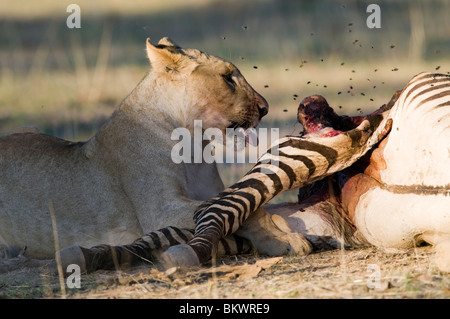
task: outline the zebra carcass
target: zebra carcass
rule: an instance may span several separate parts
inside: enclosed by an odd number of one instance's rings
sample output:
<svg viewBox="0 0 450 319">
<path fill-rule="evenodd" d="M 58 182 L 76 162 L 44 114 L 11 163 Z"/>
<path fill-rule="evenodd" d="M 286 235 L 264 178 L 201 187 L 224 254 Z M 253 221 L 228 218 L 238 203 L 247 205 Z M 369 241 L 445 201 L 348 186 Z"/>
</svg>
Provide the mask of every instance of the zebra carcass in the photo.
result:
<svg viewBox="0 0 450 319">
<path fill-rule="evenodd" d="M 413 78 L 402 91 L 398 91 L 385 109 L 391 108 L 389 116 L 394 122 L 389 135 L 370 152 L 350 167 L 329 178 L 299 190 L 301 199 L 297 204 L 283 204 L 272 207 L 269 211 L 285 218 L 293 230 L 304 234 L 316 247 L 348 245 L 353 247 L 368 244 L 383 248 L 403 249 L 423 244 L 436 245 L 436 263 L 441 270 L 450 272 L 450 78 L 446 74 L 422 73 Z M 313 97 L 308 97 L 300 104 L 298 116 L 306 131 L 311 134 L 319 121 L 327 123 L 337 129 L 350 129 L 353 123 L 358 123 L 363 117 L 340 117 L 330 110 L 326 101 Z"/>
</svg>

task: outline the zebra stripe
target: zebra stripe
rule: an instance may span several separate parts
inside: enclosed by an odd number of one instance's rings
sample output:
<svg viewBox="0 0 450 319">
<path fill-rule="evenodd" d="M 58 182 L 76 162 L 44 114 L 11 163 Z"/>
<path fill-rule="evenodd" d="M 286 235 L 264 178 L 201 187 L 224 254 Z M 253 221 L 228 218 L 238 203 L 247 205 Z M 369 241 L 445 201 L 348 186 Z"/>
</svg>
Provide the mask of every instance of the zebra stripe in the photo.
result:
<svg viewBox="0 0 450 319">
<path fill-rule="evenodd" d="M 428 87 L 428 90 L 433 90 L 434 85 L 437 83 L 444 83 L 444 87 L 448 85 L 448 78 L 445 76 L 440 75 L 436 74 L 424 74 L 424 75 L 412 80 L 414 83 L 418 82 L 420 83 L 414 85 L 405 96 L 405 102 L 412 93 L 417 94 L 419 91 L 420 93 L 419 89 L 424 87 Z M 431 78 L 431 80 L 427 80 L 419 82 L 419 81 L 419 80 L 428 79 Z M 412 103 L 412 100 L 408 102 L 408 103 Z M 422 91 L 422 93 L 427 93 L 423 91 Z"/>
<path fill-rule="evenodd" d="M 389 143 L 384 151 L 385 160 L 388 164 L 388 170 L 383 172 L 384 182 L 391 185 L 405 186 L 410 185 L 440 186 L 445 187 L 450 177 L 448 166 L 443 159 L 448 158 L 448 143 L 450 136 L 449 114 L 450 98 L 450 75 L 431 73 L 421 73 L 413 78 L 406 86 L 400 95 L 391 112 L 390 116 L 393 120 L 394 124 L 393 130 L 400 131 L 396 134 L 391 134 Z M 419 135 L 418 131 L 419 127 L 424 133 Z M 414 156 L 414 162 L 410 158 Z M 409 138 L 414 135 L 414 139 Z"/>
<path fill-rule="evenodd" d="M 87 272 L 92 272 L 99 269 L 120 269 L 138 265 L 144 263 L 151 264 L 159 262 L 160 254 L 172 246 L 186 243 L 194 237 L 194 229 L 183 229 L 175 227 L 168 227 L 146 234 L 129 245 L 114 246 L 106 245 L 95 246 L 88 249 L 80 247 L 84 257 Z M 219 255 L 226 255 L 248 253 L 252 248 L 250 243 L 245 239 L 235 236 L 221 238 L 218 244 L 217 251 Z"/>
<path fill-rule="evenodd" d="M 449 75 L 434 73 L 421 73 L 412 79 L 405 88 L 396 104 L 400 106 L 397 108 L 403 112 L 409 112 L 413 111 L 424 104 L 428 104 L 432 108 L 437 108 L 436 100 L 442 98 L 446 98 L 443 103 L 448 102 L 448 97 L 450 94 Z M 438 92 L 435 94 L 431 95 L 432 92 Z M 423 95 L 427 95 L 426 99 Z"/>
<path fill-rule="evenodd" d="M 358 128 L 333 137 L 322 138 L 318 137 L 286 137 L 281 139 L 277 146 L 271 148 L 261 157 L 259 161 L 242 179 L 205 205 L 201 205 L 194 215 L 194 219 L 196 223 L 195 236 L 188 243 L 193 249 L 201 262 L 207 261 L 222 237 L 234 233 L 252 213 L 265 204 L 275 196 L 285 191 L 299 187 L 317 180 L 349 166 L 369 149 L 366 144 L 370 136 L 380 124 L 384 116 L 376 115 L 362 123 Z M 250 205 L 241 205 L 247 201 Z M 275 161 L 269 164 L 270 159 Z"/>
<path fill-rule="evenodd" d="M 411 122 L 410 116 L 431 117 L 436 125 L 433 129 L 437 132 L 436 128 L 444 131 L 450 128 L 445 120 L 450 113 L 441 109 L 450 106 L 450 76 L 434 73 L 422 73 L 413 78 L 403 90 L 396 93 L 391 101 L 372 116 L 363 120 L 357 128 L 333 137 L 322 138 L 308 135 L 297 137 L 291 136 L 280 139 L 279 143 L 273 146 L 261 157 L 259 162 L 238 182 L 215 197 L 199 206 L 194 215 L 195 231 L 170 227 L 145 235 L 129 245 L 119 246 L 97 246 L 90 249 L 81 248 L 91 271 L 100 268 L 113 268 L 126 264 L 134 264 L 143 260 L 152 262 L 160 252 L 165 250 L 170 246 L 187 243 L 192 247 L 201 262 L 207 261 L 214 250 L 220 253 L 246 252 L 250 249 L 249 243 L 238 237 L 223 237 L 236 231 L 252 213 L 279 193 L 309 184 L 350 166 L 386 134 L 392 122 L 386 121 L 387 113 L 377 113 L 391 109 L 389 116 L 396 123 Z M 420 193 L 441 193 L 448 195 L 450 185 L 406 185 L 386 184 L 384 187 L 390 191 L 400 193 L 414 191 Z M 420 107 L 422 112 L 413 112 Z"/>
</svg>

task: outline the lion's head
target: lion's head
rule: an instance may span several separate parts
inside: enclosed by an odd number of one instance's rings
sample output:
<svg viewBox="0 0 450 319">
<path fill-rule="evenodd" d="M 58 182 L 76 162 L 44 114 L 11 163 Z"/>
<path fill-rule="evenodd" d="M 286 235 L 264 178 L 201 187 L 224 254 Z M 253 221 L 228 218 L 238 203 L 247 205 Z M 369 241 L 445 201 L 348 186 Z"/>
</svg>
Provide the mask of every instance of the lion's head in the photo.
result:
<svg viewBox="0 0 450 319">
<path fill-rule="evenodd" d="M 223 131 L 228 127 L 236 128 L 241 127 L 245 129 L 257 126 L 262 118 L 268 111 L 268 102 L 250 86 L 237 68 L 231 63 L 223 59 L 209 55 L 196 49 L 183 49 L 167 38 L 163 38 L 155 46 L 147 38 L 147 54 L 151 64 L 151 71 L 155 76 L 156 85 L 160 86 L 159 94 L 168 94 L 173 102 L 163 107 L 172 108 L 171 114 L 179 118 L 182 125 L 187 128 L 192 128 L 194 120 L 202 120 L 202 129 L 217 128 Z"/>
</svg>

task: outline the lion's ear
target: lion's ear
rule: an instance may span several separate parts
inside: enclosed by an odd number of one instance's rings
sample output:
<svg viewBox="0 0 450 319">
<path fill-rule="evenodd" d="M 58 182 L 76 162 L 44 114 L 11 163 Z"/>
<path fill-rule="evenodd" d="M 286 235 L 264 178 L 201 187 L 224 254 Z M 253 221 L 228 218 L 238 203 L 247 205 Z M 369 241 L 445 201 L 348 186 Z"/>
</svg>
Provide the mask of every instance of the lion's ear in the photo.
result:
<svg viewBox="0 0 450 319">
<path fill-rule="evenodd" d="M 169 38 L 167 37 L 163 37 L 163 39 L 162 37 L 158 43 L 158 45 L 172 46 L 178 48 L 180 47 L 173 41 Z"/>
<path fill-rule="evenodd" d="M 150 61 L 152 68 L 156 71 L 160 73 L 172 73 L 181 72 L 187 70 L 192 61 L 184 55 L 180 48 L 168 38 L 164 38 L 159 41 L 158 45 L 154 45 L 150 42 L 150 38 L 147 38 L 146 47 L 147 55 Z"/>
</svg>

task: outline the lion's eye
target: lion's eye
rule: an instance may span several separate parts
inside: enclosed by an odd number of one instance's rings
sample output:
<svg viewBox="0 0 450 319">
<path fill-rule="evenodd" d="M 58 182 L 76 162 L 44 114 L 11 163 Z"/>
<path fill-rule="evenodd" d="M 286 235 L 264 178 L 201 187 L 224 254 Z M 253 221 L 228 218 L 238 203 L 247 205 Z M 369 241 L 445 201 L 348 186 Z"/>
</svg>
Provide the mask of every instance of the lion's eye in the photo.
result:
<svg viewBox="0 0 450 319">
<path fill-rule="evenodd" d="M 236 86 L 236 82 L 233 80 L 232 75 L 233 74 L 223 74 L 222 76 L 225 81 L 230 87 L 230 88 L 234 90 Z"/>
</svg>

